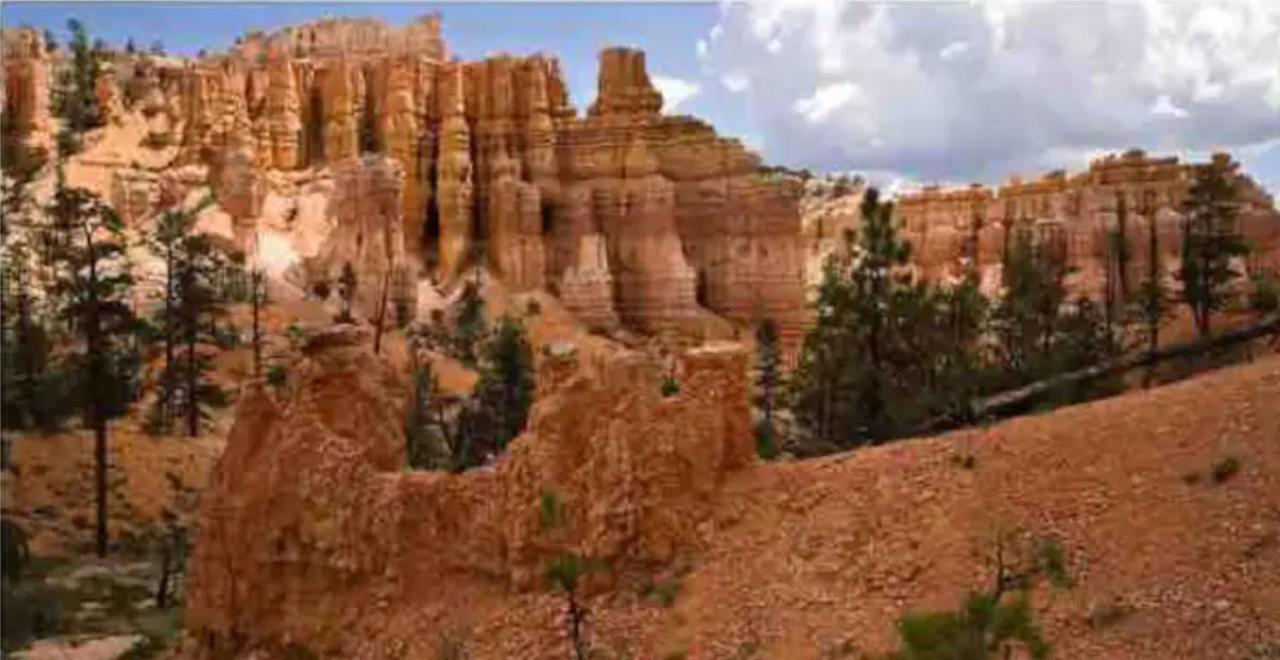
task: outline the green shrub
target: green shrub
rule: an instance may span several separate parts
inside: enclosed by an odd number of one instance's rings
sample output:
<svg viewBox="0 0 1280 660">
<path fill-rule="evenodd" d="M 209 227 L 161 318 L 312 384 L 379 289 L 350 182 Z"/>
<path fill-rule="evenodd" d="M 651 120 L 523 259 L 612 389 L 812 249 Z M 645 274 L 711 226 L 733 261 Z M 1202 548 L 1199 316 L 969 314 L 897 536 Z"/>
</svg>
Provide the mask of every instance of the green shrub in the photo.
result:
<svg viewBox="0 0 1280 660">
<path fill-rule="evenodd" d="M 278 389 L 285 387 L 287 383 L 288 377 L 286 369 L 282 366 L 278 365 L 272 365 L 268 367 L 266 379 L 269 385 Z"/>
<path fill-rule="evenodd" d="M 660 389 L 663 397 L 670 397 L 676 395 L 680 390 L 679 384 L 673 375 L 667 375 L 662 382 Z"/>
<path fill-rule="evenodd" d="M 774 460 L 779 454 L 776 441 L 776 430 L 774 426 L 766 420 L 762 420 L 755 428 L 755 436 L 756 450 L 759 457 L 765 460 Z"/>
<path fill-rule="evenodd" d="M 1034 620 L 1027 595 L 1020 593 L 1009 604 L 1002 604 L 989 594 L 971 591 L 962 607 L 956 611 L 908 614 L 899 621 L 898 628 L 903 648 L 892 657 L 898 660 L 991 660 L 1009 656 L 1005 654 L 1018 647 L 1024 648 L 1037 660 L 1049 657 L 1049 646 L 1042 637 L 1038 626 Z"/>
</svg>

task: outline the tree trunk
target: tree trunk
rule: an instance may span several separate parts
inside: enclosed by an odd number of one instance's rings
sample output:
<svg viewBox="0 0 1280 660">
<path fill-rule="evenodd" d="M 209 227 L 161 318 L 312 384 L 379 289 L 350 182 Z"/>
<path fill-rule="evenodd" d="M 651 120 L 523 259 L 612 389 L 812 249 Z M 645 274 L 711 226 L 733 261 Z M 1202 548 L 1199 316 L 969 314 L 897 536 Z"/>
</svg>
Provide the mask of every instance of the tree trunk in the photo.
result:
<svg viewBox="0 0 1280 660">
<path fill-rule="evenodd" d="M 173 413 L 174 373 L 175 350 L 172 303 L 173 295 L 173 277 L 174 259 L 172 242 L 166 249 L 166 274 L 164 304 L 164 319 L 165 359 L 162 377 L 161 406 L 161 415 L 164 432 L 169 433 L 172 429 Z"/>
<path fill-rule="evenodd" d="M 252 315 L 253 359 L 255 379 L 261 377 L 261 341 L 260 308 L 261 303 L 259 290 L 263 286 L 261 272 L 255 269 L 251 277 Z"/>
<path fill-rule="evenodd" d="M 88 305 L 86 311 L 86 349 L 89 361 L 89 392 L 91 401 L 92 421 L 95 437 L 94 453 L 95 460 L 96 530 L 95 544 L 97 557 L 104 558 L 108 552 L 108 512 L 107 499 L 108 443 L 105 404 L 102 392 L 105 375 L 103 367 L 104 349 L 101 334 L 101 322 L 98 296 L 97 259 L 96 251 L 90 227 L 85 226 L 85 231 L 89 270 L 87 284 Z"/>
<path fill-rule="evenodd" d="M 1271 334 L 1280 334 L 1280 315 L 1273 315 L 1254 325 L 1211 338 L 1177 345 L 1151 352 L 1144 352 L 1122 356 L 1081 369 L 1041 380 L 1017 389 L 1000 393 L 974 402 L 971 408 L 975 418 L 996 415 L 1031 401 L 1061 387 L 1123 373 L 1135 368 L 1154 364 L 1168 359 L 1192 356 L 1251 340 Z M 926 428 L 937 428 L 939 420 L 934 420 Z"/>
<path fill-rule="evenodd" d="M 374 353 L 379 355 L 387 308 L 391 268 L 389 265 L 383 277 L 382 290 L 375 327 Z"/>
<path fill-rule="evenodd" d="M 187 339 L 187 358 L 186 371 L 187 393 L 186 408 L 189 437 L 196 437 L 199 432 L 199 408 L 196 388 L 198 373 L 196 359 L 196 353 L 197 335 L 195 325 L 197 319 L 191 319 L 192 323 L 188 330 Z"/>
</svg>

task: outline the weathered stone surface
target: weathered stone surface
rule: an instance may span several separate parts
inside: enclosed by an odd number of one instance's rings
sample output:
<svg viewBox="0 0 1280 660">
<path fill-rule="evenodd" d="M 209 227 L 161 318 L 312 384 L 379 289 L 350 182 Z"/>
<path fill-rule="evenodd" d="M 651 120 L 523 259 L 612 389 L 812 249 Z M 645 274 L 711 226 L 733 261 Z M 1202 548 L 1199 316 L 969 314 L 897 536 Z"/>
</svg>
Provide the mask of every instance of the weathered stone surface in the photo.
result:
<svg viewBox="0 0 1280 660">
<path fill-rule="evenodd" d="M 789 329 L 799 328 L 804 314 L 798 188 L 758 176 L 759 160 L 734 140 L 722 139 L 707 125 L 690 118 L 660 116 L 662 99 L 646 72 L 643 52 L 611 48 L 601 52 L 598 98 L 585 119 L 576 117 L 558 63 L 551 57 L 499 55 L 469 63 L 446 60 L 437 17 L 429 17 L 402 29 L 365 21 L 322 21 L 268 35 L 248 35 L 235 50 L 192 63 L 183 75 L 184 159 L 212 164 L 224 160 L 235 135 L 247 136 L 258 168 L 321 168 L 374 150 L 399 162 L 403 176 L 401 214 L 407 257 L 448 282 L 469 264 L 486 265 L 516 290 L 546 288 L 571 292 L 570 306 L 601 323 L 614 318 L 645 329 L 679 327 L 706 309 L 746 322 L 772 315 Z"/>
<path fill-rule="evenodd" d="M 2 36 L 4 84 L 3 89 L 3 112 L 13 121 L 17 134 L 34 146 L 49 147 L 52 143 L 52 121 L 49 104 L 51 60 L 41 33 L 31 28 L 5 29 Z"/>
<path fill-rule="evenodd" d="M 621 353 L 561 374 L 559 385 L 535 403 L 528 430 L 490 467 L 459 474 L 406 471 L 401 421 L 408 383 L 367 349 L 367 333 L 348 325 L 311 340 L 300 362 L 289 367 L 290 386 L 276 399 L 263 384 L 250 385 L 241 400 L 226 450 L 204 494 L 199 533 L 191 560 L 185 622 L 203 652 L 216 653 L 292 642 L 349 657 L 347 623 L 374 607 L 410 608 L 451 578 L 480 573 L 526 588 L 540 584 L 542 563 L 557 551 L 570 550 L 608 562 L 616 571 L 639 562 L 668 561 L 697 540 L 698 523 L 710 513 L 710 502 L 730 472 L 753 463 L 745 353 L 738 347 L 710 347 L 682 355 L 676 370 L 683 387 L 677 395 L 663 398 L 659 385 L 666 368 L 638 354 Z M 566 505 L 563 533 L 553 538 L 540 526 L 540 500 L 551 491 Z M 567 355 L 548 360 L 549 367 L 564 371 Z"/>
<path fill-rule="evenodd" d="M 1116 299 L 1135 292 L 1149 272 L 1154 237 L 1158 270 L 1172 287 L 1182 245 L 1180 206 L 1193 179 L 1193 163 L 1180 163 L 1176 157 L 1154 158 L 1135 150 L 1094 160 L 1087 171 L 1072 175 L 1058 171 L 1028 182 L 1015 177 L 995 190 L 979 185 L 949 191 L 932 186 L 900 198 L 898 208 L 905 235 L 915 244 L 915 263 L 924 276 L 936 279 L 956 279 L 975 268 L 984 289 L 993 294 L 1000 287 L 1000 268 L 1008 243 L 1021 233 L 1068 266 L 1067 286 L 1073 293 L 1101 300 L 1110 286 Z M 1240 197 L 1239 229 L 1255 248 L 1247 266 L 1252 272 L 1280 265 L 1280 215 L 1269 196 L 1249 178 L 1243 175 L 1236 181 Z M 1123 235 L 1129 257 L 1123 270 L 1111 243 Z"/>
<path fill-rule="evenodd" d="M 400 202 L 403 186 L 403 173 L 398 162 L 386 157 L 369 155 L 344 161 L 333 166 L 334 190 L 327 213 L 335 225 L 320 251 L 319 263 L 308 271 L 336 284 L 346 264 L 350 264 L 357 277 L 355 307 L 364 318 L 374 318 L 380 311 L 383 287 L 387 287 L 388 315 L 398 303 L 413 308 L 417 288 L 412 286 L 414 273 L 406 257 Z"/>
</svg>

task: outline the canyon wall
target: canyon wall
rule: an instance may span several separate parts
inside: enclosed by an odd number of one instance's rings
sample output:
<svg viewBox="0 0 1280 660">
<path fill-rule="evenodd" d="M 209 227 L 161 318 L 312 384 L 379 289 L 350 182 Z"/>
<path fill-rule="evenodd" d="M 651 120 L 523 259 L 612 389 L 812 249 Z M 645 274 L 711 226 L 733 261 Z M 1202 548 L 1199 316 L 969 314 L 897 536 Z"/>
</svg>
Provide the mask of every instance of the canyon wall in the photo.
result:
<svg viewBox="0 0 1280 660">
<path fill-rule="evenodd" d="M 956 279 L 975 271 L 987 292 L 999 290 L 1004 253 L 1013 237 L 1024 235 L 1068 268 L 1067 285 L 1074 293 L 1102 300 L 1109 294 L 1117 300 L 1136 292 L 1153 266 L 1170 287 L 1180 264 L 1182 244 L 1182 203 L 1193 180 L 1195 163 L 1182 163 L 1175 157 L 1156 158 L 1135 150 L 1094 160 L 1086 171 L 1072 175 L 1060 170 L 1028 182 L 1015 177 L 996 189 L 980 185 L 953 189 L 931 187 L 900 197 L 897 207 L 905 236 L 913 242 L 916 266 L 926 278 Z M 1237 266 L 1245 273 L 1280 270 L 1280 214 L 1271 198 L 1246 175 L 1235 179 L 1239 203 L 1238 228 L 1254 250 Z M 1118 259 L 1117 239 L 1123 235 L 1128 259 Z M 1215 159 L 1229 158 L 1226 154 L 1216 154 Z"/>
</svg>

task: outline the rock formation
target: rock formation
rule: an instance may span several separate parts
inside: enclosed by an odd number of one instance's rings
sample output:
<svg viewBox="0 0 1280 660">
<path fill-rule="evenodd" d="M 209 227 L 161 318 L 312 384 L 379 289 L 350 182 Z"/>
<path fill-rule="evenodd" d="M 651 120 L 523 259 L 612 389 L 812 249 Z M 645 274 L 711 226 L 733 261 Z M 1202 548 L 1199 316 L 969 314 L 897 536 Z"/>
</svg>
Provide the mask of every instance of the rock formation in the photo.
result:
<svg viewBox="0 0 1280 660">
<path fill-rule="evenodd" d="M 277 397 L 261 384 L 251 385 L 241 398 L 228 444 L 204 495 L 198 536 L 190 566 L 185 625 L 206 652 L 223 652 L 293 642 L 327 654 L 353 657 L 352 637 L 343 624 L 381 607 L 407 611 L 438 597 L 442 583 L 480 574 L 524 589 L 540 585 L 542 563 L 559 550 L 607 561 L 616 571 L 638 562 L 669 561 L 696 540 L 697 524 L 729 472 L 753 463 L 745 353 L 735 346 L 708 347 L 684 354 L 676 370 L 683 386 L 678 395 L 663 398 L 659 385 L 665 368 L 636 353 L 617 353 L 600 362 L 573 366 L 574 352 L 544 359 L 544 369 L 560 373 L 555 389 L 539 396 L 526 431 L 492 467 L 456 474 L 406 470 L 401 417 L 408 384 L 368 349 L 367 334 L 351 326 L 338 326 L 311 339 L 300 362 L 289 367 L 289 386 Z M 566 506 L 565 537 L 550 539 L 540 525 L 539 506 L 545 492 L 555 492 Z"/>
<path fill-rule="evenodd" d="M 388 315 L 398 304 L 414 309 L 413 269 L 406 257 L 400 204 L 404 176 L 398 162 L 390 158 L 371 155 L 334 164 L 334 191 L 327 214 L 335 223 L 333 232 L 327 237 L 313 273 L 321 273 L 329 282 L 338 282 L 345 265 L 350 264 L 357 278 L 355 304 L 365 318 L 375 318 L 380 312 L 383 288 L 387 287 Z"/>
<path fill-rule="evenodd" d="M 1060 170 L 1028 182 L 1015 177 L 995 190 L 981 185 L 949 190 L 932 187 L 902 197 L 897 205 L 905 236 L 913 242 L 916 265 L 924 276 L 936 279 L 957 278 L 974 268 L 987 292 L 999 289 L 1002 256 L 1012 238 L 1022 233 L 1069 268 L 1066 284 L 1076 294 L 1102 299 L 1109 285 L 1117 299 L 1134 292 L 1147 275 L 1155 239 L 1158 270 L 1169 280 L 1178 269 L 1182 242 L 1180 205 L 1193 179 L 1193 164 L 1180 163 L 1176 157 L 1154 158 L 1135 150 L 1094 160 L 1086 172 L 1070 175 Z M 1247 176 L 1236 180 L 1239 197 L 1239 229 L 1254 248 L 1245 269 L 1251 272 L 1280 269 L 1280 215 L 1272 199 Z M 1111 243 L 1122 234 L 1129 257 L 1122 266 Z"/>
<path fill-rule="evenodd" d="M 2 37 L 4 82 L 2 107 L 7 122 L 12 122 L 16 135 L 34 146 L 51 146 L 53 126 L 50 108 L 50 86 L 52 62 L 41 33 L 29 27 L 11 30 L 4 30 Z"/>
<path fill-rule="evenodd" d="M 270 34 L 248 34 L 231 50 L 188 61 L 148 56 L 121 57 L 99 82 L 99 94 L 114 121 L 122 110 L 147 116 L 148 147 L 179 146 L 177 164 L 206 166 L 218 204 L 244 229 L 261 220 L 264 182 L 271 172 L 320 172 L 372 151 L 399 163 L 402 250 L 415 269 L 451 282 L 468 265 L 485 265 L 512 288 L 563 291 L 568 307 L 596 325 L 623 322 L 646 330 L 685 329 L 708 310 L 747 323 L 770 315 L 794 336 L 804 321 L 798 187 L 758 175 L 760 161 L 737 141 L 719 138 L 712 128 L 692 118 L 662 116 L 662 98 L 647 74 L 643 52 L 611 48 L 601 52 L 597 99 L 584 118 L 576 114 L 557 60 L 545 55 L 497 55 L 474 63 L 449 60 L 436 15 L 397 28 L 366 20 L 324 20 Z M 34 92 L 48 78 L 37 34 L 24 33 L 19 53 L 6 59 L 6 96 L 31 132 L 47 122 L 47 95 Z"/>
</svg>

